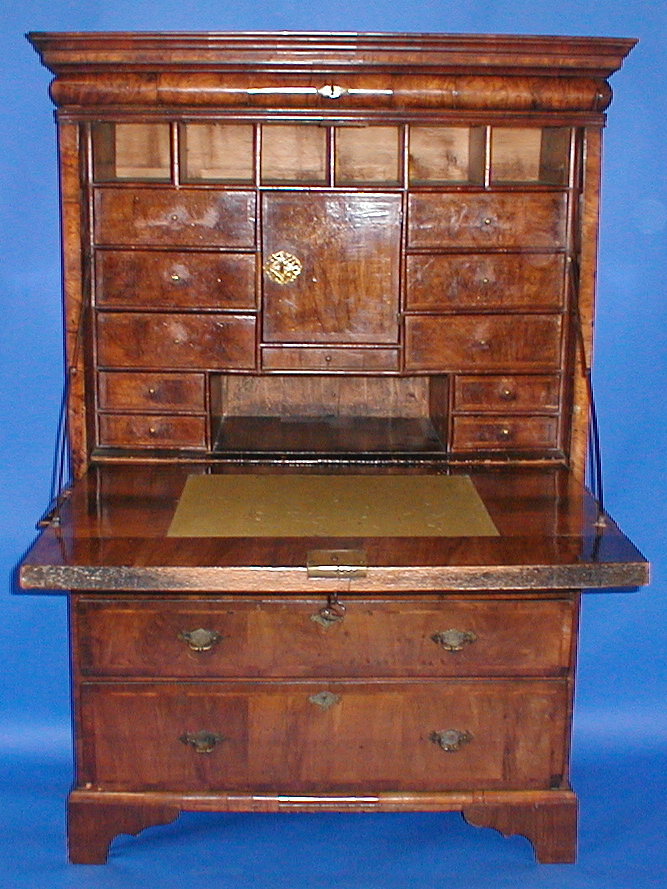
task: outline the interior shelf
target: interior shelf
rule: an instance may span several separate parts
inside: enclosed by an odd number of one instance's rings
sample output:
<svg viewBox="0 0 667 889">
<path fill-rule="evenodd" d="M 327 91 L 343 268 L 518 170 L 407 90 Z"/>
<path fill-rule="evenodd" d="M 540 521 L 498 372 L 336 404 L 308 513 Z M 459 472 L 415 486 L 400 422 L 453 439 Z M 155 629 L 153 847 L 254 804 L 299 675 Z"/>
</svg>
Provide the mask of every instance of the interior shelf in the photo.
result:
<svg viewBox="0 0 667 889">
<path fill-rule="evenodd" d="M 331 454 L 367 453 L 371 455 L 445 453 L 445 446 L 428 418 L 335 416 L 325 417 L 297 416 L 290 417 L 252 416 L 230 416 L 221 421 L 213 450 L 215 454 L 263 454 L 290 453 L 326 455 Z"/>
</svg>

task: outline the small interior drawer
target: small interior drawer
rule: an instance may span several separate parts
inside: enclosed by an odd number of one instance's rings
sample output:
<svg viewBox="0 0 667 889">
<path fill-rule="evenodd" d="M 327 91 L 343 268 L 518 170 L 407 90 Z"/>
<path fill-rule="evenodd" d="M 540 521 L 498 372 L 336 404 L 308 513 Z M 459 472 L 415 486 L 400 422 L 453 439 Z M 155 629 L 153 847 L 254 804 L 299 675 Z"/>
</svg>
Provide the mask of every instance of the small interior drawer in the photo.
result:
<svg viewBox="0 0 667 889">
<path fill-rule="evenodd" d="M 224 313 L 191 314 L 187 313 L 98 312 L 97 319 L 98 347 L 98 364 L 103 367 L 162 369 L 252 369 L 255 365 L 255 317 L 251 315 L 235 315 Z"/>
<path fill-rule="evenodd" d="M 130 414 L 99 414 L 99 445 L 109 447 L 140 448 L 176 448 L 181 447 L 201 449 L 206 447 L 206 419 L 201 416 L 173 416 Z"/>
<path fill-rule="evenodd" d="M 405 333 L 406 369 L 411 370 L 428 370 L 446 372 L 500 372 L 554 370 L 558 368 L 560 360 L 561 316 L 545 314 L 525 315 L 475 314 L 458 316 L 414 315 L 405 318 Z"/>
<path fill-rule="evenodd" d="M 406 307 L 408 311 L 454 312 L 464 310 L 527 308 L 540 310 L 559 309 L 563 301 L 563 275 L 564 259 L 562 255 L 545 253 L 515 254 L 431 254 L 407 255 L 407 278 Z"/>
<path fill-rule="evenodd" d="M 131 411 L 137 410 L 152 411 L 159 411 L 167 409 L 171 411 L 203 412 L 205 408 L 205 379 L 203 374 L 191 374 L 175 373 L 171 374 L 151 373 L 115 372 L 99 372 L 98 379 L 98 399 L 100 410 Z"/>
<path fill-rule="evenodd" d="M 494 412 L 557 412 L 559 403 L 559 377 L 555 375 L 488 375 L 457 375 L 454 380 L 454 407 L 455 411 Z"/>
<path fill-rule="evenodd" d="M 255 258 L 254 254 L 171 251 L 152 252 L 145 250 L 97 250 L 95 257 L 96 285 L 95 299 L 98 306 L 123 308 L 212 309 L 255 309 Z"/>
<path fill-rule="evenodd" d="M 78 778 L 106 790 L 252 790 L 256 792 L 322 793 L 334 791 L 371 793 L 381 790 L 547 789 L 564 774 L 568 687 L 564 680 L 475 681 L 366 683 L 316 682 L 270 683 L 84 683 L 80 692 L 81 715 L 86 741 Z"/>
<path fill-rule="evenodd" d="M 532 193 L 513 192 L 509 193 L 424 193 L 410 195 L 408 214 L 408 248 L 425 248 L 438 247 L 459 250 L 463 247 L 494 248 L 515 248 L 526 247 L 556 249 L 563 248 L 565 241 L 567 199 L 564 192 L 536 194 Z"/>
<path fill-rule="evenodd" d="M 95 189 L 94 202 L 94 233 L 96 245 L 130 245 L 175 247 L 182 246 L 244 248 L 252 248 L 255 243 L 255 227 L 256 207 L 255 194 L 247 191 L 202 191 L 194 189 L 152 188 L 133 189 L 105 187 Z"/>
<path fill-rule="evenodd" d="M 545 416 L 509 416 L 479 417 L 473 416 L 455 416 L 453 422 L 453 450 L 517 450 L 549 449 L 557 447 L 558 425 L 558 418 Z"/>
<path fill-rule="evenodd" d="M 81 601 L 76 612 L 83 645 L 79 670 L 86 676 L 157 676 L 187 678 L 241 677 L 432 676 L 564 675 L 569 668 L 574 605 L 570 599 L 521 599 L 495 600 L 479 599 L 432 602 L 349 601 L 343 619 L 326 626 L 319 618 L 326 603 L 323 599 L 296 599 L 258 604 L 239 601 L 200 603 L 176 600 Z M 200 649 L 186 637 L 199 629 L 204 640 Z"/>
<path fill-rule="evenodd" d="M 382 348 L 308 348 L 288 347 L 284 348 L 264 347 L 262 351 L 262 365 L 265 370 L 321 370 L 325 371 L 348 370 L 356 371 L 369 370 L 383 370 L 394 371 L 398 369 L 398 350 Z"/>
</svg>

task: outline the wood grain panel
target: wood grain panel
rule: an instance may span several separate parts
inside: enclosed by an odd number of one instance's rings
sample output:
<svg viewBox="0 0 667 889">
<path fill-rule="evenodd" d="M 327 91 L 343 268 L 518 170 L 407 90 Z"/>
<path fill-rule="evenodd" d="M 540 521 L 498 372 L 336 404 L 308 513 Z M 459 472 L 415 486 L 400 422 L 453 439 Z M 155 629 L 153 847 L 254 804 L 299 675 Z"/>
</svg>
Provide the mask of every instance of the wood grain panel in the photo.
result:
<svg viewBox="0 0 667 889">
<path fill-rule="evenodd" d="M 535 194 L 514 192 L 505 194 L 495 193 L 433 193 L 411 194 L 409 198 L 408 221 L 408 246 L 412 248 L 439 247 L 457 249 L 464 247 L 487 248 L 517 248 L 524 247 L 557 249 L 563 246 L 565 241 L 566 193 L 553 193 Z"/>
<path fill-rule="evenodd" d="M 218 314 L 199 315 L 168 313 L 114 313 L 98 313 L 97 321 L 98 341 L 98 361 L 101 366 L 128 368 L 220 369 L 253 368 L 255 364 L 255 320 L 253 316 Z"/>
<path fill-rule="evenodd" d="M 96 304 L 106 307 L 212 309 L 255 309 L 255 256 L 250 254 L 236 254 L 132 251 L 128 250 L 98 250 L 95 258 L 96 280 Z"/>
<path fill-rule="evenodd" d="M 406 366 L 407 370 L 462 371 L 494 371 L 505 372 L 556 369 L 560 362 L 561 317 L 557 315 L 532 315 L 518 316 L 489 314 L 451 317 L 445 316 L 408 316 L 405 320 L 406 344 Z"/>
<path fill-rule="evenodd" d="M 398 304 L 401 198 L 398 194 L 342 193 L 272 193 L 264 195 L 263 244 L 264 263 L 275 251 L 287 251 L 301 260 L 303 271 L 293 282 L 280 285 L 264 274 L 264 342 L 342 343 L 394 343 L 398 341 Z"/>
<path fill-rule="evenodd" d="M 84 676 L 149 676 L 194 678 L 273 677 L 384 677 L 429 676 L 444 677 L 524 675 L 561 676 L 568 671 L 573 618 L 572 600 L 472 599 L 468 601 L 445 599 L 436 603 L 427 601 L 349 600 L 343 621 L 324 627 L 313 619 L 325 605 L 324 598 L 252 603 L 245 601 L 195 603 L 187 600 L 82 601 L 78 607 L 77 617 L 81 642 L 81 668 Z M 209 651 L 193 651 L 179 634 L 200 628 L 218 633 L 221 638 Z M 452 628 L 476 636 L 459 650 L 449 651 L 431 637 Z"/>
<path fill-rule="evenodd" d="M 218 684 L 84 683 L 81 688 L 81 715 L 86 745 L 80 778 L 105 789 L 137 789 L 210 791 L 253 788 L 256 793 L 284 788 L 291 793 L 394 790 L 513 789 L 548 789 L 565 768 L 564 740 L 567 717 L 567 682 L 558 680 L 477 681 L 365 683 Z M 212 731 L 222 739 L 210 753 L 199 753 L 179 740 L 185 732 Z M 431 739 L 434 732 L 453 730 L 470 733 L 470 740 L 454 752 L 447 752 Z M 327 709 L 310 699 L 323 691 L 337 698 Z"/>
<path fill-rule="evenodd" d="M 144 245 L 172 247 L 183 246 L 250 248 L 254 246 L 255 198 L 253 192 L 161 188 L 124 189 L 118 188 L 97 188 L 94 197 L 94 235 L 97 244 Z"/>
</svg>

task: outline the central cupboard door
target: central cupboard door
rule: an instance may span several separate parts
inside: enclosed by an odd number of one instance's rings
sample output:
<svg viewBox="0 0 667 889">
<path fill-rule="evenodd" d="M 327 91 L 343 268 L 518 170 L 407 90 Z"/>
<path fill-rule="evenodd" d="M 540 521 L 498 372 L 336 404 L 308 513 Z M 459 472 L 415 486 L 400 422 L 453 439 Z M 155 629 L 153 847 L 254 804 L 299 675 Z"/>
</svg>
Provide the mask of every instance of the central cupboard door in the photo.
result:
<svg viewBox="0 0 667 889">
<path fill-rule="evenodd" d="M 394 343 L 398 342 L 399 266 L 401 227 L 401 199 L 400 194 L 280 191 L 263 193 L 263 340 L 268 343 Z"/>
</svg>

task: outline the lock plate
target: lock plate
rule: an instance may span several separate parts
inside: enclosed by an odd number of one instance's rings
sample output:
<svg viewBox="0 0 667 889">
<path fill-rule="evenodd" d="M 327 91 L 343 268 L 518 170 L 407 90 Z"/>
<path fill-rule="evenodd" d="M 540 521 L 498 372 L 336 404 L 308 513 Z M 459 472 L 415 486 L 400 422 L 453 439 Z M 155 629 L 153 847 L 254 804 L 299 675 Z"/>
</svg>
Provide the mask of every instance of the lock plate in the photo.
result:
<svg viewBox="0 0 667 889">
<path fill-rule="evenodd" d="M 309 578 L 339 578 L 348 579 L 366 577 L 368 565 L 366 555 L 362 550 L 346 549 L 328 549 L 326 550 L 312 550 L 307 553 L 307 574 Z"/>
</svg>

